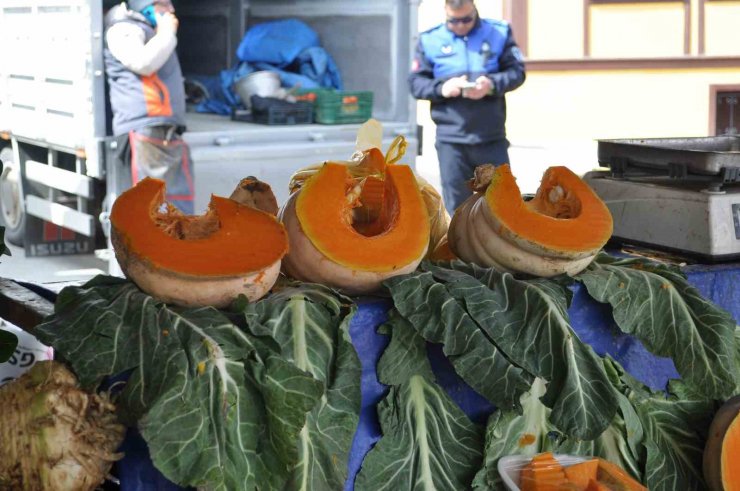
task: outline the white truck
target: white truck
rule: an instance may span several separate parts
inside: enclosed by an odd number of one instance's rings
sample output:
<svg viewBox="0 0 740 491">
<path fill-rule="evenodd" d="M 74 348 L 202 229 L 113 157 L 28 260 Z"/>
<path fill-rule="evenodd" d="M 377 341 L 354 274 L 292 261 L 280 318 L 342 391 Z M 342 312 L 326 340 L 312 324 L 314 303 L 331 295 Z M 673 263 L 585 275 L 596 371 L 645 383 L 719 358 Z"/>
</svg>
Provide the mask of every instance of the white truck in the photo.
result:
<svg viewBox="0 0 740 491">
<path fill-rule="evenodd" d="M 112 165 L 116 142 L 111 138 L 103 58 L 103 15 L 111 0 L 0 0 L 0 158 L 5 164 L 0 183 L 0 208 L 6 228 L 6 240 L 17 245 L 24 244 L 27 256 L 78 254 L 106 248 L 107 211 L 120 190 L 118 175 L 125 170 Z M 406 137 L 409 145 L 405 162 L 413 165 L 419 146 L 415 102 L 408 92 L 406 80 L 415 43 L 419 0 L 174 0 L 180 22 L 178 52 L 184 74 L 215 75 L 233 65 L 237 47 L 247 29 L 258 22 L 295 17 L 310 25 L 319 35 L 322 45 L 338 64 L 346 90 L 371 90 L 374 94 L 373 117 L 383 122 L 385 146 L 399 133 Z M 240 178 L 253 174 L 273 185 L 279 201 L 286 200 L 288 179 L 297 168 L 329 159 L 345 159 L 352 155 L 358 124 L 274 126 L 232 121 L 229 117 L 188 111 L 185 139 L 191 147 L 196 177 L 195 213 L 204 211 L 211 194 L 229 195 Z"/>
</svg>

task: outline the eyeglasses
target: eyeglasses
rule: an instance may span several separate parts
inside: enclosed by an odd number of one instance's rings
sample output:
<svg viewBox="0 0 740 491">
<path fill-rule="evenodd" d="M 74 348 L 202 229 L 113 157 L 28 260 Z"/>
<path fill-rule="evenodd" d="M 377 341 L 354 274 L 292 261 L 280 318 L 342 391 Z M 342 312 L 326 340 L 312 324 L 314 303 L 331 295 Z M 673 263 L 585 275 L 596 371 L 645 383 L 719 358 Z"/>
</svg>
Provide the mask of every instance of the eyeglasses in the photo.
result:
<svg viewBox="0 0 740 491">
<path fill-rule="evenodd" d="M 448 17 L 446 21 L 447 21 L 448 24 L 456 25 L 461 24 L 468 24 L 472 22 L 476 19 L 476 17 L 473 13 L 473 15 L 469 15 L 464 17 Z"/>
</svg>

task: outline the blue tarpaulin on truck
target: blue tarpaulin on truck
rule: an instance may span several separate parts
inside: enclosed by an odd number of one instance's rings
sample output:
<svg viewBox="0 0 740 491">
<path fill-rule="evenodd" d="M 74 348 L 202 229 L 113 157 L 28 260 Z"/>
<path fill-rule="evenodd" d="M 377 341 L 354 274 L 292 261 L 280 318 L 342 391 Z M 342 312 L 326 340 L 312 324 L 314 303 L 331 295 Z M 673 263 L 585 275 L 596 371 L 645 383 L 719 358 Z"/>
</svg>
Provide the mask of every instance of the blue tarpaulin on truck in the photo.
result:
<svg viewBox="0 0 740 491">
<path fill-rule="evenodd" d="M 265 70 L 279 73 L 282 87 L 291 87 L 298 86 L 304 89 L 309 89 L 325 87 L 341 90 L 343 86 L 340 72 L 332 57 L 320 44 L 319 37 L 308 25 L 297 19 L 285 19 L 255 25 L 248 30 L 236 51 L 237 63 L 232 67 L 222 71 L 218 76 L 188 76 L 207 88 L 209 97 L 196 106 L 196 111 L 230 114 L 232 107 L 237 107 L 240 101 L 233 88 L 234 81 L 257 70 Z"/>
<path fill-rule="evenodd" d="M 623 365 L 626 370 L 639 380 L 654 389 L 663 389 L 669 379 L 679 377 L 671 359 L 654 356 L 635 338 L 620 331 L 614 323 L 609 305 L 595 302 L 580 284 L 575 284 L 572 304 L 568 311 L 572 326 L 582 340 L 590 344 L 599 355 L 609 354 Z M 379 383 L 376 372 L 377 363 L 390 340 L 388 336 L 377 334 L 377 329 L 386 319 L 391 304 L 388 299 L 358 299 L 359 308 L 350 325 L 350 333 L 362 365 L 361 389 L 362 393 L 362 404 L 359 424 L 355 434 L 349 464 L 349 476 L 344 491 L 353 490 L 354 478 L 361 467 L 364 457 L 381 436 L 376 407 L 387 393 L 387 387 Z M 704 296 L 730 312 L 736 321 L 740 321 L 740 264 L 706 266 L 690 266 L 683 268 L 690 282 Z M 181 488 L 167 482 L 150 463 L 145 443 L 134 432 L 130 432 L 123 449 L 127 456 L 117 465 L 122 491 L 177 490 Z M 439 346 L 428 345 L 428 354 L 438 382 L 467 415 L 476 423 L 484 424 L 488 416 L 495 408 L 460 379 L 444 356 Z"/>
</svg>

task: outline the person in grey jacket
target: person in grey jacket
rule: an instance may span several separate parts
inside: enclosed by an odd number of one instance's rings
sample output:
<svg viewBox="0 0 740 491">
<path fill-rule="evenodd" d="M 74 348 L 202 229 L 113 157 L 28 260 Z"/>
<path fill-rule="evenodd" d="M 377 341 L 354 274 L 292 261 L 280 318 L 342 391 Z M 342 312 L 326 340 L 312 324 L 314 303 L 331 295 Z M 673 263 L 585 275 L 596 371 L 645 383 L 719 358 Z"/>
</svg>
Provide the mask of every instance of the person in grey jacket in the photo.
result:
<svg viewBox="0 0 740 491">
<path fill-rule="evenodd" d="M 449 212 L 453 212 L 471 193 L 467 183 L 477 165 L 488 163 L 497 165 L 509 162 L 508 149 L 509 144 L 505 131 L 506 109 L 505 94 L 521 86 L 525 79 L 525 68 L 522 56 L 516 44 L 509 24 L 503 20 L 481 19 L 473 0 L 445 0 L 446 22 L 421 33 L 409 80 L 410 93 L 416 98 L 430 101 L 432 119 L 436 125 L 436 146 L 439 162 L 444 202 Z"/>
<path fill-rule="evenodd" d="M 193 214 L 193 170 L 189 150 L 180 136 L 185 131 L 185 98 L 184 81 L 176 51 L 178 23 L 171 0 L 130 0 L 110 8 L 105 17 L 105 64 L 112 114 L 113 135 L 117 137 L 119 162 L 122 169 L 119 187 L 125 188 L 148 176 L 166 180 L 168 200 L 185 213 Z"/>
</svg>

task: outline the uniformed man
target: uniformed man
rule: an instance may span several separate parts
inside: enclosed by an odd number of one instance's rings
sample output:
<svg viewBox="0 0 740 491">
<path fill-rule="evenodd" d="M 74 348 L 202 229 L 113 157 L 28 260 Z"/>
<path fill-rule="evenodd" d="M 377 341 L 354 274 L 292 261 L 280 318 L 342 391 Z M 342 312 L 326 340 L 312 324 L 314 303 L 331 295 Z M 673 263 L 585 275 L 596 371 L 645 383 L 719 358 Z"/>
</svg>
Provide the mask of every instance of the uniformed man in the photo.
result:
<svg viewBox="0 0 740 491">
<path fill-rule="evenodd" d="M 445 9 L 447 19 L 444 23 L 421 34 L 409 80 L 410 89 L 413 97 L 431 101 L 431 116 L 437 127 L 436 146 L 440 167 L 443 196 L 447 209 L 452 213 L 471 193 L 467 184 L 476 166 L 485 163 L 497 165 L 509 162 L 505 125 L 506 114 L 505 93 L 519 87 L 525 81 L 525 69 L 521 54 L 515 42 L 509 24 L 502 20 L 480 19 L 473 0 L 446 0 Z"/>
</svg>

